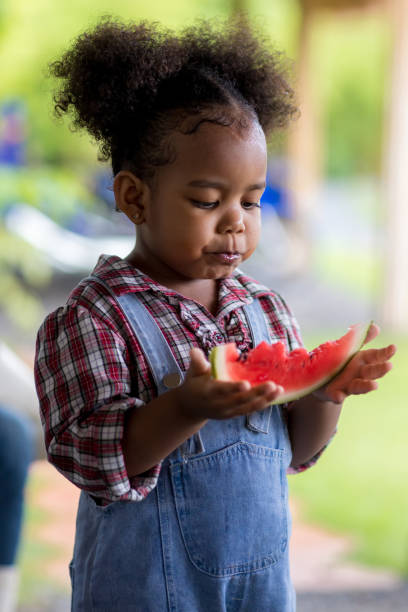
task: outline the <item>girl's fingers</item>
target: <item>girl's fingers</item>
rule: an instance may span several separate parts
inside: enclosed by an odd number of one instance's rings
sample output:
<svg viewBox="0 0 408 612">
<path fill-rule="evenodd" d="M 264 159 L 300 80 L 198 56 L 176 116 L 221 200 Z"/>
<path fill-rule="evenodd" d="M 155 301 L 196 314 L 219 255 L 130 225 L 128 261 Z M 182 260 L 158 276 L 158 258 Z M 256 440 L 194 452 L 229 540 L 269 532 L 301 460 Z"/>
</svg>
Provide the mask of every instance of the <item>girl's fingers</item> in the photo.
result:
<svg viewBox="0 0 408 612">
<path fill-rule="evenodd" d="M 206 358 L 202 350 L 196 347 L 193 347 L 190 352 L 190 365 L 186 375 L 190 378 L 196 376 L 200 376 L 204 374 L 208 374 L 210 370 L 210 364 Z"/>
<path fill-rule="evenodd" d="M 282 387 L 280 387 L 271 382 L 266 383 L 252 387 L 248 381 L 240 381 L 235 383 L 216 381 L 215 389 L 218 396 L 226 396 L 226 400 L 230 395 L 240 393 L 247 394 L 248 398 L 273 394 L 277 391 L 282 392 Z"/>
<path fill-rule="evenodd" d="M 368 379 L 377 379 L 382 377 L 392 369 L 392 363 L 388 361 L 385 362 L 371 365 L 362 366 L 361 371 L 361 378 Z"/>
<path fill-rule="evenodd" d="M 236 404 L 235 408 L 238 408 L 238 414 L 247 414 L 265 409 L 268 405 L 271 399 L 266 399 L 262 396 L 259 396 L 252 399 L 241 404 Z"/>
<path fill-rule="evenodd" d="M 278 390 L 283 391 L 282 387 L 271 381 L 266 382 L 253 387 L 254 394 L 257 395 L 267 395 L 271 393 L 275 393 Z"/>
<path fill-rule="evenodd" d="M 283 391 L 282 387 L 278 386 L 273 383 L 268 383 L 265 385 L 259 385 L 254 387 L 249 390 L 230 394 L 224 401 L 231 407 L 235 406 L 239 407 L 239 410 L 246 410 L 250 411 L 254 409 L 259 409 L 266 406 L 270 402 L 277 398 Z"/>
<path fill-rule="evenodd" d="M 379 384 L 373 380 L 361 379 L 354 379 L 350 384 L 348 390 L 349 394 L 357 395 L 360 394 L 364 394 L 377 389 Z"/>
<path fill-rule="evenodd" d="M 252 391 L 254 398 L 260 397 L 267 401 L 269 400 L 271 401 L 280 395 L 283 391 L 282 387 L 272 382 L 268 382 L 257 386 L 252 389 Z"/>
<path fill-rule="evenodd" d="M 328 388 L 326 393 L 331 400 L 336 403 L 340 403 L 344 401 L 348 397 L 346 396 L 364 394 L 377 389 L 379 385 L 374 380 L 370 380 L 357 378 L 350 382 L 347 388 L 343 390 L 337 389 L 331 390 Z"/>
<path fill-rule="evenodd" d="M 237 401 L 241 404 L 247 402 L 256 401 L 260 399 L 264 401 L 268 401 L 273 399 L 279 395 L 282 391 L 281 387 L 277 387 L 272 390 L 268 389 L 258 389 L 258 387 L 254 387 L 248 391 L 238 393 L 231 397 L 231 401 Z"/>
<path fill-rule="evenodd" d="M 250 399 L 242 394 L 235 396 L 231 396 L 228 401 L 219 403 L 219 417 L 224 419 L 253 412 L 264 409 L 268 405 L 268 401 L 262 396 L 255 396 Z"/>
<path fill-rule="evenodd" d="M 215 381 L 215 390 L 216 394 L 221 397 L 227 397 L 233 394 L 238 393 L 250 391 L 251 387 L 249 381 L 228 382 L 219 381 Z M 214 382 L 214 381 L 211 381 L 211 385 Z"/>
<path fill-rule="evenodd" d="M 380 349 L 369 349 L 365 350 L 360 353 L 362 356 L 366 364 L 371 364 L 383 362 L 388 361 L 395 354 L 396 350 L 396 345 L 390 345 Z"/>
</svg>

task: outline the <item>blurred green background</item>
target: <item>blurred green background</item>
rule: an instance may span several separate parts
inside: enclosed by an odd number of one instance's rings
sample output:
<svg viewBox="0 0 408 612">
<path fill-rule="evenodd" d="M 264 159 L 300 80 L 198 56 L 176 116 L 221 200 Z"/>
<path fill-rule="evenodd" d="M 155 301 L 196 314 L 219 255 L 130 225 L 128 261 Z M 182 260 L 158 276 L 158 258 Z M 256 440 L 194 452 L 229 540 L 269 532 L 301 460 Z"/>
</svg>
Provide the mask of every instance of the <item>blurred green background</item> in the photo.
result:
<svg viewBox="0 0 408 612">
<path fill-rule="evenodd" d="M 155 19 L 177 29 L 197 18 L 225 17 L 242 6 L 291 60 L 295 88 L 302 12 L 298 0 L 249 0 L 245 2 L 178 0 L 147 3 L 140 0 L 93 0 L 56 3 L 49 0 L 0 0 L 0 105 L 4 130 L 5 109 L 16 105 L 23 126 L 24 160 L 19 164 L 0 164 L 0 337 L 31 365 L 37 328 L 48 311 L 58 306 L 83 273 L 80 266 L 62 264 L 22 231 L 22 203 L 41 213 L 38 223 L 50 220 L 56 227 L 92 241 L 105 252 L 104 241 L 110 231 L 131 244 L 130 230 L 109 205 L 109 188 L 103 197 L 96 187 L 103 168 L 109 186 L 109 167 L 97 161 L 97 149 L 86 134 L 73 133 L 66 122 L 57 122 L 52 115 L 52 83 L 46 78 L 47 64 L 58 56 L 77 35 L 107 13 L 125 19 Z M 299 233 L 292 221 L 277 215 L 265 217 L 265 238 L 249 272 L 281 292 L 298 315 L 308 349 L 345 331 L 345 327 L 363 318 L 381 318 L 385 268 L 384 259 L 386 204 L 382 192 L 385 122 L 389 93 L 392 38 L 390 23 L 379 10 L 338 14 L 322 12 L 315 18 L 310 44 L 310 83 L 318 110 L 320 153 L 318 196 Z M 336 439 L 315 468 L 290 480 L 291 491 L 308 520 L 354 536 L 356 560 L 408 575 L 407 478 L 405 433 L 408 425 L 406 401 L 402 393 L 408 362 L 408 337 L 385 328 L 382 342 L 394 341 L 400 348 L 393 372 L 375 394 L 347 402 Z M 40 539 L 37 533 L 48 516 L 38 509 L 36 493 L 44 490 L 46 483 L 33 473 L 30 480 L 25 535 L 21 550 L 22 598 L 28 600 L 40 589 L 59 589 L 57 582 L 44 576 L 42 561 L 58 556 L 58 550 Z M 278 135 L 270 143 L 271 160 L 290 160 L 290 141 L 297 125 Z M 280 267 L 280 256 L 287 262 L 302 242 L 306 242 L 307 260 Z M 275 173 L 275 182 L 280 191 L 291 188 Z M 268 251 L 268 227 L 274 234 L 274 250 Z"/>
<path fill-rule="evenodd" d="M 97 160 L 97 150 L 86 134 L 72 132 L 67 121 L 57 121 L 52 114 L 53 83 L 46 77 L 48 63 L 57 57 L 75 37 L 107 13 L 126 19 L 155 19 L 175 28 L 196 18 L 226 16 L 237 6 L 246 6 L 252 18 L 293 61 L 293 75 L 296 88 L 296 60 L 301 13 L 298 0 L 276 0 L 270 4 L 264 0 L 195 2 L 178 0 L 172 5 L 159 1 L 152 4 L 120 0 L 113 5 L 107 1 L 82 3 L 74 0 L 66 6 L 42 0 L 29 3 L 25 0 L 2 0 L 0 6 L 0 57 L 2 68 L 0 84 L 0 104 L 19 103 L 24 117 L 26 166 L 16 168 L 9 165 L 0 166 L 0 213 L 15 203 L 23 202 L 39 209 L 57 222 L 66 223 L 83 207 L 100 210 L 100 204 L 92 189 L 92 182 L 101 165 Z M 384 214 L 378 194 L 382 157 L 384 102 L 388 79 L 391 48 L 390 29 L 379 13 L 342 20 L 325 13 L 315 24 L 311 49 L 313 71 L 310 80 L 319 109 L 319 119 L 324 140 L 321 168 L 322 178 L 341 189 L 359 193 L 353 212 L 369 229 L 381 224 Z M 52 276 L 47 262 L 15 236 L 0 228 L 2 240 L 0 250 L 0 305 L 19 326 L 29 329 L 37 325 L 44 313 L 34 296 L 35 288 L 49 282 Z M 381 264 L 377 250 L 354 252 L 335 240 L 327 252 L 324 233 L 311 247 L 320 274 L 340 280 L 351 288 L 370 292 L 381 291 Z M 270 142 L 271 155 L 286 155 L 287 134 L 279 133 Z M 24 282 L 24 295 L 14 273 L 16 269 Z M 352 225 L 355 220 L 344 217 L 344 225 Z M 353 271 L 350 275 L 349 257 L 353 258 Z M 19 306 L 24 301 L 24 316 Z"/>
</svg>

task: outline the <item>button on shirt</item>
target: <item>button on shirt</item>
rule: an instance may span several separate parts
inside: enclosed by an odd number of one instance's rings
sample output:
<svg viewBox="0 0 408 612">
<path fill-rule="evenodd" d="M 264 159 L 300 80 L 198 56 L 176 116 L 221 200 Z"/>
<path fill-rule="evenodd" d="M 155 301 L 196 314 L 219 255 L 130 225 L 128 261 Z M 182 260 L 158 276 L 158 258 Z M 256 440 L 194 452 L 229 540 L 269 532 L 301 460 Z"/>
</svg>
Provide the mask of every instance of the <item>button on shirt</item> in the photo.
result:
<svg viewBox="0 0 408 612">
<path fill-rule="evenodd" d="M 150 402 L 156 395 L 156 388 L 147 363 L 136 338 L 115 300 L 106 288 L 87 277 L 74 289 L 65 305 L 48 315 L 38 332 L 35 367 L 35 377 L 49 460 L 74 484 L 100 499 L 101 505 L 118 500 L 141 501 L 155 487 L 160 471 L 160 463 L 139 476 L 128 478 L 121 445 L 125 414 L 129 409 Z M 241 351 L 253 348 L 242 306 L 255 298 L 259 299 L 269 324 L 272 341 L 282 340 L 290 351 L 302 344 L 297 323 L 281 297 L 237 270 L 232 276 L 219 281 L 218 310 L 215 317 L 201 304 L 159 284 L 119 257 L 102 255 L 92 273 L 104 281 L 116 296 L 133 291 L 156 319 L 183 373 L 189 368 L 191 347 L 200 347 L 208 357 L 210 349 L 220 343 L 235 342 Z M 303 471 L 315 462 L 318 456 L 291 472 Z"/>
</svg>

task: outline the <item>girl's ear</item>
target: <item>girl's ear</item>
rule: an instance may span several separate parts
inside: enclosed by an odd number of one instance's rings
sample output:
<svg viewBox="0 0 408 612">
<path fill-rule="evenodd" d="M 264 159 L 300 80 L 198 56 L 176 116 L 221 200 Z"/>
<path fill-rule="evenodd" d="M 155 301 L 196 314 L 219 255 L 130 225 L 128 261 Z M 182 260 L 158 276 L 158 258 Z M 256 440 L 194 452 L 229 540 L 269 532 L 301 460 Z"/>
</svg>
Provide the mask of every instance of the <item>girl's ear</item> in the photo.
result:
<svg viewBox="0 0 408 612">
<path fill-rule="evenodd" d="M 117 209 L 125 213 L 132 223 L 139 225 L 145 222 L 147 197 L 149 192 L 147 184 L 137 177 L 130 171 L 124 170 L 118 173 L 114 179 L 113 188 Z"/>
</svg>

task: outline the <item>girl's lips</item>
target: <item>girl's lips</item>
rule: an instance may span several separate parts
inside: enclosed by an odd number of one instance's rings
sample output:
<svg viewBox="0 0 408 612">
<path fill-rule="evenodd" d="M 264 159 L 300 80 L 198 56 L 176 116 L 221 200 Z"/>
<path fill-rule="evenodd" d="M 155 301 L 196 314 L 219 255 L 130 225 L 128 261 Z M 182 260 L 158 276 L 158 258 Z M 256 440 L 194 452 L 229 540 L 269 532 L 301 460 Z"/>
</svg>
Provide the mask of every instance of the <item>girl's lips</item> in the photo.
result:
<svg viewBox="0 0 408 612">
<path fill-rule="evenodd" d="M 229 252 L 215 252 L 210 254 L 215 257 L 215 258 L 223 263 L 233 263 L 239 259 L 240 258 L 240 254 L 236 252 L 235 253 Z"/>
</svg>

